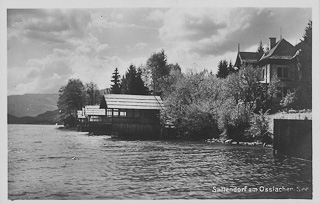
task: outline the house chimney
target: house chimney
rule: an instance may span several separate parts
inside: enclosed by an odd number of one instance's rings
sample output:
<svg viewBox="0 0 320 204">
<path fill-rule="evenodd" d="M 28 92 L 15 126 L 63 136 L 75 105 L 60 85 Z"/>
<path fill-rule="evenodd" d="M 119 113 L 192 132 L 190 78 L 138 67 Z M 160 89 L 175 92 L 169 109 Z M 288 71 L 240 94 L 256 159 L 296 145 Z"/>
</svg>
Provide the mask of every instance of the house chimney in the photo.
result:
<svg viewBox="0 0 320 204">
<path fill-rule="evenodd" d="M 275 46 L 276 42 L 276 37 L 270 37 L 269 40 L 269 44 L 270 50 Z"/>
</svg>

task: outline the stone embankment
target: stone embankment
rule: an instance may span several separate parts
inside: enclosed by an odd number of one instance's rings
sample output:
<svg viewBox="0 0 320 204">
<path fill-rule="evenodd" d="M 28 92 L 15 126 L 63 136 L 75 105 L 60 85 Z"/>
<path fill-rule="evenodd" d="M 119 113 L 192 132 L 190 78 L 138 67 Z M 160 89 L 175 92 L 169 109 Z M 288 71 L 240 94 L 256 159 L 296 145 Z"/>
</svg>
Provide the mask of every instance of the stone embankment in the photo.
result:
<svg viewBox="0 0 320 204">
<path fill-rule="evenodd" d="M 205 141 L 205 142 L 212 143 L 221 143 L 235 145 L 241 145 L 252 146 L 256 146 L 263 145 L 263 143 L 259 141 L 251 142 L 236 142 L 230 139 L 226 140 L 214 139 L 208 139 L 206 140 Z M 271 145 L 267 145 L 265 146 L 269 146 Z"/>
</svg>

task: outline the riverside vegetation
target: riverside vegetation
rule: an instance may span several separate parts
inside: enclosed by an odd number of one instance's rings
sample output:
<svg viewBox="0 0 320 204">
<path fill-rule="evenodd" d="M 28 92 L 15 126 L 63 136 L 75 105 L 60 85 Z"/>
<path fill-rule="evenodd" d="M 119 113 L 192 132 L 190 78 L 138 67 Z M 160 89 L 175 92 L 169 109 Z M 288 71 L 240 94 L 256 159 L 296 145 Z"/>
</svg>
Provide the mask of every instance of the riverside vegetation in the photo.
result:
<svg viewBox="0 0 320 204">
<path fill-rule="evenodd" d="M 272 138 L 267 117 L 270 113 L 274 113 L 279 110 L 293 109 L 311 109 L 311 100 L 305 100 L 305 93 L 311 92 L 311 87 L 299 82 L 278 104 L 272 101 L 277 92 L 276 86 L 279 81 L 275 76 L 269 84 L 263 84 L 259 82 L 261 72 L 260 68 L 255 68 L 248 66 L 237 70 L 233 69 L 231 61 L 228 66 L 227 60 L 220 61 L 217 75 L 204 69 L 200 72 L 190 68 L 184 74 L 178 64 L 168 64 L 165 52 L 163 50 L 157 53 L 153 53 L 146 63 L 137 68 L 131 64 L 125 75 L 121 78 L 116 67 L 111 80 L 113 83 L 109 92 L 120 94 L 151 94 L 160 95 L 167 108 L 161 111 L 160 118 L 163 125 L 170 123 L 174 125 L 177 133 L 171 137 L 180 139 L 193 140 L 220 139 L 238 142 L 258 141 L 266 142 Z M 80 80 L 70 79 L 67 86 L 61 87 L 58 103 L 61 118 L 68 121 L 84 105 L 88 104 L 92 105 L 96 99 L 102 96 L 96 91 L 98 87 L 94 84 L 84 86 Z M 304 53 L 298 60 L 297 67 L 301 70 L 310 68 L 312 63 L 308 49 L 301 49 Z M 312 23 L 309 22 L 302 40 L 297 46 L 301 47 L 305 44 L 312 47 Z M 260 42 L 258 52 L 262 50 Z"/>
</svg>

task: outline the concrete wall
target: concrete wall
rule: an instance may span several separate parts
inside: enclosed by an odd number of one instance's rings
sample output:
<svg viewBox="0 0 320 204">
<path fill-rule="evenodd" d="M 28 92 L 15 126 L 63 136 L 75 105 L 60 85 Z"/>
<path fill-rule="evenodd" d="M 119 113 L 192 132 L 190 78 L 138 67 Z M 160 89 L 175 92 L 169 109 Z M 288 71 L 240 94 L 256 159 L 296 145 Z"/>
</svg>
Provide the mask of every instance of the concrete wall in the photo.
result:
<svg viewBox="0 0 320 204">
<path fill-rule="evenodd" d="M 292 157 L 300 158 L 312 161 L 312 120 L 294 120 L 274 119 L 274 136 L 273 147 L 278 153 L 286 155 Z"/>
</svg>

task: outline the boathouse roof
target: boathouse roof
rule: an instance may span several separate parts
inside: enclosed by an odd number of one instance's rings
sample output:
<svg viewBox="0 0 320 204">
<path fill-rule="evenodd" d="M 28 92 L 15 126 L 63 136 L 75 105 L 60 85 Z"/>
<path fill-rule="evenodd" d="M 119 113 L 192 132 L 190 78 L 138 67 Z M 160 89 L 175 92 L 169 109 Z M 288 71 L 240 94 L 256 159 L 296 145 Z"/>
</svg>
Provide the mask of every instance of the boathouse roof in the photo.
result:
<svg viewBox="0 0 320 204">
<path fill-rule="evenodd" d="M 118 94 L 107 94 L 103 96 L 102 104 L 101 102 L 100 108 L 104 108 L 123 109 L 132 109 L 155 110 L 159 110 L 164 108 L 163 100 L 159 97 L 161 96 L 145 95 L 138 95 Z"/>
<path fill-rule="evenodd" d="M 105 110 L 103 109 L 98 109 L 101 107 L 98 105 L 86 105 L 83 109 L 83 113 L 85 116 L 89 116 L 89 115 L 93 116 L 94 115 L 98 116 L 101 115 L 105 115 Z"/>
</svg>

